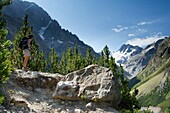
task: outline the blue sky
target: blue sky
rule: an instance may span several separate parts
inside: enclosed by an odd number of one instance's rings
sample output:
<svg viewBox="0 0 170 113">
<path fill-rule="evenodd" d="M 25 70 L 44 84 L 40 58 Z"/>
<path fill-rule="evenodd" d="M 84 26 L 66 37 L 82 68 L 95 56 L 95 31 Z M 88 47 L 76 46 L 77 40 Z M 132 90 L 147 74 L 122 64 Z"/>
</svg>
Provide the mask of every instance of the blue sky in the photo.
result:
<svg viewBox="0 0 170 113">
<path fill-rule="evenodd" d="M 48 0 L 25 0 L 27 1 L 34 2 L 47 11 L 52 18 L 58 21 L 62 28 L 67 29 L 74 34 L 78 36 L 80 40 L 84 41 L 87 44 L 93 47 L 96 52 L 100 52 L 104 47 L 107 44 L 110 50 L 111 51 L 117 51 L 123 43 L 129 43 L 133 45 L 138 45 L 142 47 L 165 36 L 170 36 L 170 31 L 167 29 L 170 28 L 170 10 L 169 8 L 170 4 L 170 0 Z"/>
</svg>

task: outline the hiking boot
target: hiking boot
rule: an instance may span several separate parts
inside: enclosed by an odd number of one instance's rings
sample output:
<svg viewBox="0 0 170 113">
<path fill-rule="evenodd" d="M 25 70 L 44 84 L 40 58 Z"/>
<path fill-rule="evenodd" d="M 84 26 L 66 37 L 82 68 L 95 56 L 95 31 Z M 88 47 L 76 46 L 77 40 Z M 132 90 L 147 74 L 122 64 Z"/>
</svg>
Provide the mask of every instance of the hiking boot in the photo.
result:
<svg viewBox="0 0 170 113">
<path fill-rule="evenodd" d="M 23 70 L 27 72 L 28 71 L 27 67 L 22 67 L 22 71 Z"/>
</svg>

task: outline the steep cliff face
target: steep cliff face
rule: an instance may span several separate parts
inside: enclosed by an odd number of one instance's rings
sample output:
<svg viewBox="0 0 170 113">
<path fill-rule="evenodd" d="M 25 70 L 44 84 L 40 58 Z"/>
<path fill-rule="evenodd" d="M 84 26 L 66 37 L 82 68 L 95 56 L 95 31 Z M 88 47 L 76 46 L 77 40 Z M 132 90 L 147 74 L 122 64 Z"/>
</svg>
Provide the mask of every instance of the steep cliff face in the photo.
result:
<svg viewBox="0 0 170 113">
<path fill-rule="evenodd" d="M 25 14 L 28 14 L 28 19 L 30 23 L 30 24 L 33 28 L 33 34 L 34 32 L 36 42 L 39 44 L 41 49 L 43 49 L 47 54 L 47 50 L 49 52 L 51 48 L 55 48 L 57 53 L 61 56 L 62 55 L 62 51 L 69 47 L 73 47 L 72 48 L 76 45 L 77 45 L 80 52 L 83 56 L 85 56 L 87 48 L 90 47 L 94 55 L 99 56 L 91 47 L 87 45 L 82 41 L 74 34 L 73 34 L 67 30 L 61 28 L 61 27 L 57 21 L 52 19 L 51 18 L 47 12 L 45 11 L 40 7 L 34 3 L 29 2 L 20 0 L 13 0 L 12 4 L 8 6 L 3 10 L 5 17 L 4 17 L 7 21 L 7 29 L 9 30 L 8 39 L 13 39 L 15 33 L 19 31 L 21 26 L 22 26 L 22 19 L 23 19 Z"/>
</svg>

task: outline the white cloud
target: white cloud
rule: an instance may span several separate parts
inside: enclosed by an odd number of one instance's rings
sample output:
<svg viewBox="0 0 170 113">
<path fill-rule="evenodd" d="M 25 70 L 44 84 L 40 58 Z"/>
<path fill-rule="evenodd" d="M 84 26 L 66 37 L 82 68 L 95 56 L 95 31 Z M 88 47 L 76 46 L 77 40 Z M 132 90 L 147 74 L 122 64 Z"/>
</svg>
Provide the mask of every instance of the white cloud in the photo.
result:
<svg viewBox="0 0 170 113">
<path fill-rule="evenodd" d="M 136 25 L 134 25 L 129 27 L 132 29 L 139 27 Z"/>
<path fill-rule="evenodd" d="M 138 29 L 137 32 L 138 34 L 142 34 L 147 32 L 147 30 L 145 29 Z"/>
<path fill-rule="evenodd" d="M 117 28 L 115 28 L 111 29 L 115 32 L 120 32 L 124 30 L 127 30 L 129 28 L 127 27 L 123 27 L 120 25 L 118 25 Z"/>
<path fill-rule="evenodd" d="M 148 31 L 145 29 L 138 29 L 133 33 L 128 34 L 129 38 L 130 37 L 138 36 L 138 35 L 146 33 Z"/>
<path fill-rule="evenodd" d="M 124 29 L 128 29 L 128 27 L 123 27 Z"/>
<path fill-rule="evenodd" d="M 122 28 L 118 29 L 116 28 L 111 29 L 115 32 L 119 32 L 123 30 Z"/>
<path fill-rule="evenodd" d="M 139 26 L 145 25 L 152 24 L 152 22 L 144 22 L 144 21 L 136 24 Z"/>
<path fill-rule="evenodd" d="M 131 34 L 133 33 L 127 35 L 130 37 L 134 37 L 135 35 L 136 34 Z"/>
<path fill-rule="evenodd" d="M 120 25 L 116 26 L 119 27 L 123 27 Z"/>
<path fill-rule="evenodd" d="M 159 32 L 154 35 L 149 37 L 143 38 L 135 38 L 131 40 L 129 40 L 125 43 L 127 44 L 131 44 L 130 45 L 136 46 L 136 45 L 141 47 L 145 47 L 150 44 L 157 41 L 158 40 L 163 38 L 167 36 L 161 36 L 161 33 Z"/>
<path fill-rule="evenodd" d="M 120 32 L 124 30 L 131 29 L 141 28 L 139 27 L 142 26 L 152 24 L 160 21 L 160 19 L 155 19 L 157 20 L 147 21 L 142 21 L 137 23 L 137 24 L 124 27 L 123 26 L 119 24 L 120 25 L 116 25 L 118 26 L 112 29 L 114 32 Z M 139 29 L 138 32 L 143 33 L 147 32 L 147 30 L 141 29 Z"/>
<path fill-rule="evenodd" d="M 159 19 L 156 19 L 156 20 L 145 22 L 147 21 L 142 21 L 136 24 L 139 26 L 147 25 L 155 23 L 159 21 Z"/>
</svg>

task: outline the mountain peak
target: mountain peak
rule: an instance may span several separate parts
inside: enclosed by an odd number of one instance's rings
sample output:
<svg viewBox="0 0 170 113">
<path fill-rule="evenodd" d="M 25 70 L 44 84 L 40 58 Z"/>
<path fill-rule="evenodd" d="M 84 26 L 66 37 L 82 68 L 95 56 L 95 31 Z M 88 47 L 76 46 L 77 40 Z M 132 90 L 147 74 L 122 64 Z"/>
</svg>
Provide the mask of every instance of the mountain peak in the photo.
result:
<svg viewBox="0 0 170 113">
<path fill-rule="evenodd" d="M 118 63 L 122 64 L 126 63 L 128 59 L 135 55 L 139 53 L 143 50 L 142 48 L 138 46 L 134 46 L 129 44 L 123 44 L 120 49 L 116 52 L 113 53 L 113 57 L 116 59 L 116 63 Z"/>
<path fill-rule="evenodd" d="M 129 44 L 123 44 L 119 50 L 121 52 L 130 52 L 134 49 L 138 50 L 142 50 L 142 48 L 138 46 L 134 46 Z"/>
</svg>

